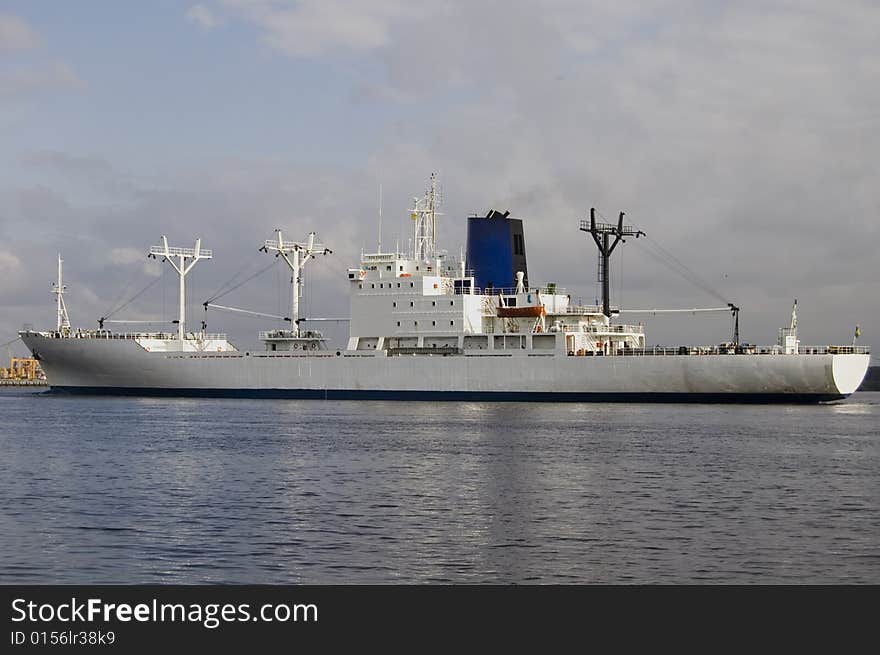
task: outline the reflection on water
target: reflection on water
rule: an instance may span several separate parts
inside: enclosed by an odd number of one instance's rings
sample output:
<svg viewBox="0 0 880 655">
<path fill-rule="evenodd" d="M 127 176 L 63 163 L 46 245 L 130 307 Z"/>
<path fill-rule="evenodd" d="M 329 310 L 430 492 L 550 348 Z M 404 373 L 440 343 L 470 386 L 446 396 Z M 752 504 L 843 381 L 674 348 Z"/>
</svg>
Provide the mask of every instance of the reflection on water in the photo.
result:
<svg viewBox="0 0 880 655">
<path fill-rule="evenodd" d="M 321 582 L 880 582 L 880 446 L 878 442 L 879 393 L 861 393 L 841 404 L 813 406 L 764 406 L 327 402 L 82 398 L 4 391 L 0 396 L 0 497 L 4 506 L 0 516 L 0 582 Z"/>
<path fill-rule="evenodd" d="M 863 393 L 857 394 L 846 401 L 837 403 L 831 405 L 835 413 L 843 415 L 853 415 L 857 414 L 864 415 L 872 414 L 876 415 L 878 402 L 875 397 L 878 395 L 875 391 L 871 393 Z M 868 396 L 873 398 L 866 398 Z"/>
</svg>

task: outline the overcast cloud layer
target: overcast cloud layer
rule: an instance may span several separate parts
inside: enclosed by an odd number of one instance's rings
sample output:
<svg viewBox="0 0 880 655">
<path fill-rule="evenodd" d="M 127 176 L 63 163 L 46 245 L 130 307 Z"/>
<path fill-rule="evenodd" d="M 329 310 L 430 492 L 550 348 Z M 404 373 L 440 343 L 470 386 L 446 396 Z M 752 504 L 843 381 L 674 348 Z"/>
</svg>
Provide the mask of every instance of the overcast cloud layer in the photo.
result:
<svg viewBox="0 0 880 655">
<path fill-rule="evenodd" d="M 384 244 L 390 247 L 407 227 L 405 209 L 437 171 L 445 194 L 440 245 L 456 253 L 464 243 L 465 216 L 495 207 L 525 219 L 531 281 L 557 283 L 588 303 L 596 298 L 596 249 L 576 225 L 594 205 L 608 218 L 625 209 L 629 219 L 742 310 L 744 340 L 771 344 L 797 298 L 803 343 L 848 343 L 858 322 L 865 345 L 880 346 L 880 305 L 876 291 L 880 162 L 880 8 L 873 2 L 722 2 L 650 1 L 465 2 L 220 0 L 197 3 L 36 3 L 12 0 L 0 17 L 0 313 L 0 342 L 11 339 L 24 322 L 49 327 L 54 321 L 50 289 L 56 251 L 64 254 L 73 322 L 87 327 L 162 272 L 144 253 L 163 234 L 183 246 L 199 235 L 216 256 L 193 273 L 190 313 L 200 320 L 200 303 L 238 271 L 245 275 L 271 260 L 255 250 L 277 225 L 298 239 L 314 228 L 335 255 L 311 266 L 308 311 L 315 315 L 347 315 L 345 269 L 376 242 L 377 187 L 384 187 Z M 660 265 L 641 242 L 623 245 L 614 268 L 615 301 L 630 307 L 707 307 L 720 301 Z M 654 343 L 717 342 L 729 338 L 729 318 L 645 319 Z M 287 277 L 278 267 L 225 298 L 230 304 L 283 314 Z M 172 319 L 176 288 L 167 274 L 118 317 Z M 252 340 L 261 323 L 211 312 L 210 328 L 224 329 L 243 344 Z"/>
</svg>

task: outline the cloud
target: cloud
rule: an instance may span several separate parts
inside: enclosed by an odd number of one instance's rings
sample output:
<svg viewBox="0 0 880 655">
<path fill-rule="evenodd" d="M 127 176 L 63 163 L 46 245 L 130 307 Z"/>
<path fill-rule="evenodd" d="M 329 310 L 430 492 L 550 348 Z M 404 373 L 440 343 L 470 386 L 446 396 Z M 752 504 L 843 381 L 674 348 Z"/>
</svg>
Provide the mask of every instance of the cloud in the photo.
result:
<svg viewBox="0 0 880 655">
<path fill-rule="evenodd" d="M 11 14 L 5 13 L 0 13 L 0 50 L 25 50 L 34 48 L 38 46 L 40 42 L 39 37 L 25 21 Z"/>
<path fill-rule="evenodd" d="M 114 264 L 118 264 L 125 265 L 135 263 L 142 263 L 146 257 L 145 253 L 145 249 L 137 250 L 139 249 L 127 247 L 128 248 L 113 248 L 110 252 L 110 261 Z"/>
<path fill-rule="evenodd" d="M 397 23 L 415 19 L 425 19 L 436 10 L 437 5 L 423 5 L 402 0 L 376 0 L 369 2 L 354 0 L 300 0 L 296 2 L 280 2 L 273 0 L 224 0 L 223 4 L 227 9 L 260 27 L 264 32 L 264 41 L 271 47 L 292 56 L 312 57 L 340 52 L 358 52 L 369 51 L 389 45 L 392 27 Z"/>
<path fill-rule="evenodd" d="M 36 93 L 63 90 L 82 90 L 85 85 L 83 81 L 66 61 L 60 59 L 50 60 L 40 57 L 35 58 L 29 53 L 22 52 L 32 50 L 42 45 L 42 40 L 24 20 L 7 13 L 0 13 L 0 51 L 19 51 L 15 56 L 7 55 L 0 68 L 0 98 L 15 98 L 31 96 Z"/>
<path fill-rule="evenodd" d="M 106 158 L 85 154 L 74 155 L 56 150 L 40 150 L 22 153 L 19 157 L 20 162 L 36 170 L 43 176 L 52 175 L 55 184 L 78 185 L 81 192 L 87 188 L 90 192 L 117 199 L 127 196 L 138 188 L 138 183 L 125 173 L 115 170 Z"/>
<path fill-rule="evenodd" d="M 61 61 L 56 61 L 51 63 L 8 71 L 0 71 L 0 97 L 20 96 L 49 91 L 70 90 L 78 91 L 84 88 L 85 84 L 68 63 Z"/>
<path fill-rule="evenodd" d="M 8 251 L 0 250 L 0 278 L 8 281 L 10 277 L 18 274 L 22 268 L 22 263 L 19 257 Z"/>
<path fill-rule="evenodd" d="M 316 164 L 286 153 L 262 152 L 248 158 L 220 157 L 186 165 L 176 151 L 140 176 L 122 173 L 135 167 L 122 154 L 107 160 L 76 152 L 38 152 L 23 162 L 65 181 L 56 187 L 16 185 L 1 197 L 0 207 L 21 233 L 76 232 L 86 235 L 71 280 L 93 289 L 96 297 L 112 296 L 136 267 L 98 254 L 116 249 L 143 251 L 165 231 L 175 245 L 188 245 L 199 235 L 216 256 L 195 270 L 191 297 L 201 300 L 243 266 L 265 266 L 255 247 L 279 225 L 297 239 L 314 229 L 335 254 L 309 269 L 310 293 L 328 316 L 346 312 L 344 269 L 376 241 L 376 189 L 384 183 L 384 243 L 408 247 L 405 208 L 433 170 L 440 173 L 445 200 L 440 226 L 441 246 L 455 252 L 464 242 L 465 216 L 494 206 L 525 218 L 531 281 L 555 281 L 590 303 L 595 295 L 596 249 L 576 224 L 595 205 L 608 217 L 625 209 L 627 218 L 742 308 L 743 331 L 749 341 L 773 342 L 776 327 L 787 323 L 792 298 L 800 299 L 804 340 L 830 342 L 851 334 L 851 324 L 880 325 L 876 292 L 880 161 L 880 65 L 875 55 L 880 13 L 871 3 L 802 1 L 711 3 L 682 0 L 562 1 L 541 3 L 459 2 L 283 2 L 279 0 L 207 0 L 201 5 L 216 20 L 246 23 L 282 64 L 290 59 L 292 80 L 303 69 L 321 70 L 328 85 L 352 84 L 347 96 L 366 116 L 343 126 L 316 118 L 307 129 L 330 138 L 369 131 L 371 145 Z M 682 279 L 650 255 L 650 242 L 630 240 L 614 254 L 612 277 L 614 300 L 626 306 L 669 307 L 715 305 L 718 300 Z M 728 316 L 650 321 L 649 341 L 669 343 L 729 339 Z M 286 302 L 286 273 L 272 270 L 229 297 L 230 304 L 266 311 Z M 52 262 L 54 245 L 35 244 L 27 260 Z M 138 301 L 141 314 L 163 303 L 157 287 Z M 210 319 L 246 333 L 254 326 L 225 316 Z M 244 81 L 229 78 L 229 93 L 239 93 Z M 36 299 L 46 290 L 38 284 L 30 291 Z"/>
<path fill-rule="evenodd" d="M 222 24 L 222 21 L 216 14 L 203 4 L 196 4 L 189 9 L 186 15 L 187 19 L 194 23 L 204 30 L 210 30 L 215 28 Z"/>
</svg>

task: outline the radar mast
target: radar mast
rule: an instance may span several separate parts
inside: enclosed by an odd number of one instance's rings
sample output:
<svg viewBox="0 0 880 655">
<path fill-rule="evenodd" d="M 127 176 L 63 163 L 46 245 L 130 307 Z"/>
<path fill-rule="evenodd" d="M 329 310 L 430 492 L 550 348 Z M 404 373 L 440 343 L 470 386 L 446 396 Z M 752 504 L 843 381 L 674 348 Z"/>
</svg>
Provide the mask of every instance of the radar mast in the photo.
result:
<svg viewBox="0 0 880 655">
<path fill-rule="evenodd" d="M 422 199 L 414 198 L 410 216 L 414 223 L 413 258 L 418 261 L 430 261 L 435 257 L 436 233 L 436 216 L 443 215 L 436 211 L 442 201 L 437 186 L 437 174 L 431 173 L 430 186 Z"/>
</svg>

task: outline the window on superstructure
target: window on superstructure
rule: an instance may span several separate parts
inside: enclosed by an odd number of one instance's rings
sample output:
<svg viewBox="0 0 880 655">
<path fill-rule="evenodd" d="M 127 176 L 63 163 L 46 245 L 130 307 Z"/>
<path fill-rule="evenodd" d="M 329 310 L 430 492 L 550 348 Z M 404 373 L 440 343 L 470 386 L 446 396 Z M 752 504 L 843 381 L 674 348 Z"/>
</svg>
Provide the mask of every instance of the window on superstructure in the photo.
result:
<svg viewBox="0 0 880 655">
<path fill-rule="evenodd" d="M 392 271 L 392 268 L 389 264 L 387 267 L 386 265 L 386 270 L 388 271 Z"/>
<path fill-rule="evenodd" d="M 363 289 L 363 284 L 361 283 L 359 283 L 359 289 Z"/>
<path fill-rule="evenodd" d="M 432 321 L 432 326 L 436 326 L 436 321 Z"/>
<path fill-rule="evenodd" d="M 410 306 L 413 307 L 414 307 L 414 302 L 412 301 L 410 301 Z"/>
<path fill-rule="evenodd" d="M 454 301 L 451 300 L 450 302 L 450 306 L 454 306 Z"/>
<path fill-rule="evenodd" d="M 397 286 L 399 289 L 401 285 L 398 281 Z"/>
<path fill-rule="evenodd" d="M 396 308 L 397 304 L 396 306 L 396 302 L 397 301 L 393 302 L 393 307 Z"/>
<path fill-rule="evenodd" d="M 414 321 L 414 326 L 418 326 L 418 321 Z"/>
<path fill-rule="evenodd" d="M 432 301 L 432 306 L 436 306 L 436 301 Z"/>
<path fill-rule="evenodd" d="M 450 320 L 450 326 L 454 326 L 454 320 Z"/>
<path fill-rule="evenodd" d="M 399 268 L 400 272 L 403 272 L 404 268 L 405 267 L 401 266 Z"/>
<path fill-rule="evenodd" d="M 411 288 L 414 287 L 414 283 L 412 282 L 410 282 L 410 286 Z"/>
<path fill-rule="evenodd" d="M 371 288 L 375 288 L 375 284 L 373 283 L 371 283 Z"/>
<path fill-rule="evenodd" d="M 400 327 L 401 324 L 400 321 L 397 321 L 397 327 Z"/>
</svg>

